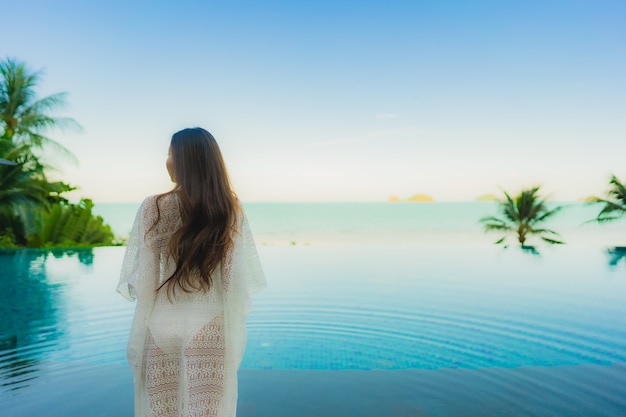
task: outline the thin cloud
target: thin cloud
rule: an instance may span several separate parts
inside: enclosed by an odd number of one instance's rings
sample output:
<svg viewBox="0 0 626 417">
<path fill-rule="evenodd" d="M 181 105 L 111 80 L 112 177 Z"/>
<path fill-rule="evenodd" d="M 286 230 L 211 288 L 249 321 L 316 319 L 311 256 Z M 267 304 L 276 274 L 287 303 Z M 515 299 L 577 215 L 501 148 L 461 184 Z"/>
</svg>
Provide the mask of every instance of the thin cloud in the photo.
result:
<svg viewBox="0 0 626 417">
<path fill-rule="evenodd" d="M 346 138 L 308 143 L 304 146 L 311 147 L 320 147 L 333 146 L 361 142 L 376 139 L 389 139 L 400 136 L 417 133 L 416 129 L 410 127 L 408 128 L 401 128 L 381 130 L 374 131 L 367 133 L 362 136 L 358 137 Z"/>
</svg>

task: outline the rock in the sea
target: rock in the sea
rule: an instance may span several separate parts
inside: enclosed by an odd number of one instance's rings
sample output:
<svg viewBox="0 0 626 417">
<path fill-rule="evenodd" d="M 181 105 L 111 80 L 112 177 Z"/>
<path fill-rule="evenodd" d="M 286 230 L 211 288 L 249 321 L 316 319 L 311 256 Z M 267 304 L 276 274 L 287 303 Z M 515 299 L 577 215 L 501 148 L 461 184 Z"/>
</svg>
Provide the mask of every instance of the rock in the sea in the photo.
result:
<svg viewBox="0 0 626 417">
<path fill-rule="evenodd" d="M 476 198 L 476 201 L 483 202 L 492 202 L 499 201 L 502 199 L 497 196 L 493 194 L 483 194 Z"/>
<path fill-rule="evenodd" d="M 434 200 L 431 196 L 424 194 L 416 194 L 405 200 L 408 202 L 434 202 Z"/>
</svg>

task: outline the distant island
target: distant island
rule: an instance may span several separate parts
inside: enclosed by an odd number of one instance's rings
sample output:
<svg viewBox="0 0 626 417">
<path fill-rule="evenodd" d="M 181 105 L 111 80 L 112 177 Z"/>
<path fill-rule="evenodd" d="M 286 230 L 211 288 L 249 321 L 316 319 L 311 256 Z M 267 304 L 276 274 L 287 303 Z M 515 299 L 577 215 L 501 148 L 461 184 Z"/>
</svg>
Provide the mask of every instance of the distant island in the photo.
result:
<svg viewBox="0 0 626 417">
<path fill-rule="evenodd" d="M 397 196 L 393 195 L 389 197 L 388 201 L 391 202 L 434 202 L 434 200 L 431 196 L 424 194 L 416 194 L 406 199 L 402 199 Z"/>
<path fill-rule="evenodd" d="M 598 202 L 598 197 L 592 196 L 586 196 L 588 197 L 583 197 L 578 199 L 578 202 L 587 203 L 594 203 Z"/>
<path fill-rule="evenodd" d="M 501 198 L 493 194 L 483 194 L 476 198 L 476 201 L 481 202 L 494 202 L 499 201 L 502 199 Z"/>
<path fill-rule="evenodd" d="M 392 195 L 388 197 L 388 202 L 417 202 L 421 203 L 426 202 L 436 202 L 432 196 L 425 194 L 415 194 L 410 197 L 406 198 L 401 198 L 396 195 Z M 503 202 L 506 200 L 502 197 L 491 193 L 487 193 L 478 196 L 472 201 L 479 202 Z M 594 203 L 598 202 L 598 197 L 592 196 L 578 198 L 576 201 L 582 203 Z M 467 200 L 468 202 L 473 200 Z"/>
</svg>

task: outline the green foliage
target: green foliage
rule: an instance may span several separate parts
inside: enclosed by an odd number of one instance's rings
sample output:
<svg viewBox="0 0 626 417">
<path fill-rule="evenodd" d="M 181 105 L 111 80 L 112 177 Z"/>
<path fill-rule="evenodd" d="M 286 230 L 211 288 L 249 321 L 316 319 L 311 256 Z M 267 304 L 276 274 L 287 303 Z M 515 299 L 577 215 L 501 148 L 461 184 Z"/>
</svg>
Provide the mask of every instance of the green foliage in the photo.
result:
<svg viewBox="0 0 626 417">
<path fill-rule="evenodd" d="M 21 218 L 15 215 L 11 216 L 4 216 L 0 220 L 2 222 L 3 228 L 0 232 L 0 248 L 15 248 L 27 245 L 27 235 Z"/>
<path fill-rule="evenodd" d="M 34 91 L 41 77 L 39 72 L 29 72 L 23 64 L 11 59 L 0 61 L 0 157 L 17 165 L 0 165 L 0 248 L 21 247 L 74 247 L 112 244 L 114 238 L 109 226 L 104 224 L 102 218 L 93 216 L 91 200 L 83 199 L 77 204 L 70 204 L 63 194 L 75 188 L 61 181 L 49 181 L 46 175 L 48 167 L 42 161 L 40 156 L 43 151 L 59 154 L 70 160 L 76 160 L 70 151 L 46 135 L 47 130 L 61 128 L 80 128 L 73 119 L 51 116 L 51 112 L 65 105 L 66 93 L 56 94 L 39 99 Z"/>
<path fill-rule="evenodd" d="M 76 247 L 109 245 L 113 244 L 114 236 L 109 225 L 105 225 L 101 216 L 92 215 L 93 202 L 88 199 L 83 199 L 77 204 L 72 204 L 61 202 L 53 204 L 48 211 L 40 211 L 30 219 L 32 230 L 28 237 L 28 247 Z"/>
<path fill-rule="evenodd" d="M 16 205 L 33 205 L 37 206 L 47 202 L 53 202 L 64 200 L 61 196 L 62 193 L 75 189 L 64 182 L 52 182 L 46 179 L 43 167 L 35 156 L 31 154 L 26 153 L 13 158 L 17 165 L 13 166 L 5 165 L 0 165 L 0 207 L 8 207 Z"/>
<path fill-rule="evenodd" d="M 506 240 L 507 235 L 511 234 L 516 235 L 518 241 L 523 247 L 530 235 L 537 235 L 545 242 L 551 244 L 560 244 L 565 243 L 559 239 L 559 234 L 552 230 L 540 227 L 541 224 L 560 211 L 563 207 L 557 207 L 551 210 L 547 206 L 546 200 L 539 197 L 539 191 L 540 187 L 534 187 L 529 189 L 523 190 L 516 196 L 512 198 L 507 192 L 504 192 L 505 199 L 497 203 L 502 217 L 489 216 L 481 218 L 480 222 L 484 223 L 484 230 L 487 232 L 500 232 L 505 235 L 494 243 L 501 244 Z"/>
<path fill-rule="evenodd" d="M 603 223 L 617 220 L 626 215 L 626 183 L 623 183 L 613 174 L 609 183 L 610 187 L 606 198 L 594 197 L 589 198 L 589 203 L 603 203 L 604 206 L 593 221 L 600 223 Z"/>
<path fill-rule="evenodd" d="M 24 64 L 9 58 L 0 63 L 0 136 L 4 140 L 0 147 L 0 154 L 7 153 L 8 148 L 17 147 L 29 153 L 38 150 L 46 149 L 60 154 L 75 161 L 74 155 L 62 145 L 46 135 L 46 131 L 57 128 L 66 129 L 71 128 L 80 129 L 78 123 L 70 118 L 50 116 L 50 112 L 65 106 L 66 93 L 60 93 L 38 99 L 35 90 L 41 76 L 41 72 L 30 72 Z"/>
</svg>

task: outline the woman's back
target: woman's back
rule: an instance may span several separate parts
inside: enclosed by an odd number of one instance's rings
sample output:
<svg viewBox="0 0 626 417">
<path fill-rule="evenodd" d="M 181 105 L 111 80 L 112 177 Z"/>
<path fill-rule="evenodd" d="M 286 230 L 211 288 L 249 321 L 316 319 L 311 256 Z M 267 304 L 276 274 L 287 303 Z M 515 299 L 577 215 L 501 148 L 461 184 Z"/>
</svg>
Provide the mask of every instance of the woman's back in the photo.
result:
<svg viewBox="0 0 626 417">
<path fill-rule="evenodd" d="M 159 348 L 172 352 L 177 350 L 181 352 L 201 328 L 223 312 L 223 295 L 221 291 L 221 268 L 216 268 L 211 275 L 213 285 L 206 291 L 199 290 L 183 291 L 179 289 L 172 295 L 163 289 L 156 293 L 152 315 L 148 326 L 151 334 Z M 180 203 L 175 193 L 162 195 L 158 201 L 158 210 L 156 196 L 146 200 L 145 208 L 148 225 L 154 225 L 146 236 L 146 244 L 155 251 L 155 255 L 159 257 L 160 271 L 157 287 L 173 274 L 175 267 L 175 262 L 168 249 L 171 236 L 181 226 L 180 213 Z"/>
<path fill-rule="evenodd" d="M 165 416 L 178 415 L 178 410 L 189 410 L 184 415 L 218 416 L 222 408 L 224 377 L 223 370 L 225 360 L 223 296 L 221 281 L 221 268 L 216 268 L 211 275 L 212 284 L 208 291 L 196 290 L 184 291 L 178 288 L 171 294 L 163 288 L 155 293 L 152 310 L 147 325 L 144 353 L 144 375 L 146 388 L 145 407 L 150 409 L 150 416 Z M 169 250 L 171 237 L 181 226 L 180 202 L 175 192 L 158 196 L 149 197 L 144 203 L 145 244 L 159 264 L 159 277 L 155 284 L 158 289 L 173 273 L 177 265 Z"/>
<path fill-rule="evenodd" d="M 237 395 L 237 372 L 245 347 L 245 317 L 251 308 L 250 294 L 264 288 L 265 281 L 251 233 L 240 205 L 230 186 L 221 155 L 213 137 L 203 129 L 196 128 L 179 131 L 172 138 L 167 166 L 175 186 L 172 191 L 145 199 L 138 212 L 129 240 L 118 289 L 126 298 L 138 301 L 129 339 L 128 358 L 135 374 L 135 415 L 143 417 L 235 417 Z"/>
</svg>

